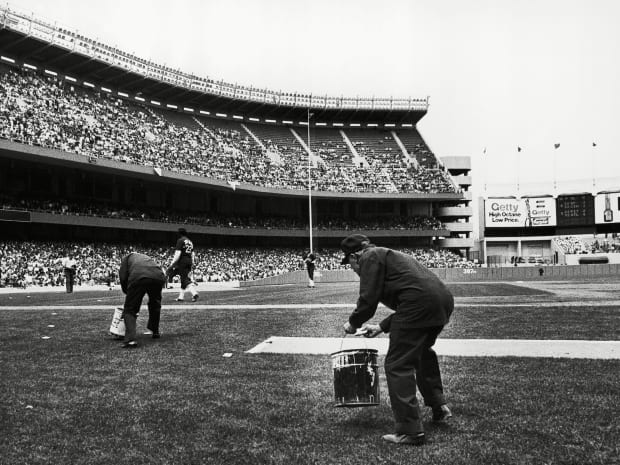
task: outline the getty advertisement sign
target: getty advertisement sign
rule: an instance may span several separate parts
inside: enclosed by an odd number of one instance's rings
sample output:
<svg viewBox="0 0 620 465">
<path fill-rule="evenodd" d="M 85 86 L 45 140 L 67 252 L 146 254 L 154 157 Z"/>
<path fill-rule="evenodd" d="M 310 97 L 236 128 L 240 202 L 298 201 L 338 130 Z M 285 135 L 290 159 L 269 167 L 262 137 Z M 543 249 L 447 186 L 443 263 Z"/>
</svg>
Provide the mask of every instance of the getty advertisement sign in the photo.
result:
<svg viewBox="0 0 620 465">
<path fill-rule="evenodd" d="M 556 212 L 555 199 L 551 197 L 532 197 L 519 199 L 505 198 L 490 198 L 485 200 L 485 227 L 489 228 L 498 227 L 531 227 L 556 226 Z"/>
</svg>

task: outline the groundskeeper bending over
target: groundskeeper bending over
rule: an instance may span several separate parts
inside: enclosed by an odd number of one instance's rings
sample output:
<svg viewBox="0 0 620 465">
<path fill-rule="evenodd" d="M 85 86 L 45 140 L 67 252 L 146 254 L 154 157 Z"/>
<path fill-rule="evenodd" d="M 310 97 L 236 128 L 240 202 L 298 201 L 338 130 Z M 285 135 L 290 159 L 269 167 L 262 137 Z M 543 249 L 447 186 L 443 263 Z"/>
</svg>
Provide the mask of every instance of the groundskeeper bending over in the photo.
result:
<svg viewBox="0 0 620 465">
<path fill-rule="evenodd" d="M 446 403 L 437 356 L 432 347 L 443 328 L 448 322 L 454 307 L 453 296 L 440 279 L 412 256 L 384 247 L 376 247 L 365 235 L 353 234 L 341 241 L 341 248 L 344 253 L 343 264 L 348 264 L 360 278 L 360 290 L 356 308 L 344 325 L 345 332 L 352 335 L 359 328 L 366 332 L 366 337 L 374 337 L 382 333 L 389 333 L 389 346 L 385 361 L 385 370 L 392 410 L 395 420 L 395 433 L 382 436 L 384 441 L 399 444 L 422 445 L 426 440 L 416 393 L 416 383 L 427 406 L 432 407 L 433 421 L 437 423 L 445 423 L 452 415 Z M 379 302 L 396 311 L 377 324 L 363 324 L 374 316 Z"/>
</svg>

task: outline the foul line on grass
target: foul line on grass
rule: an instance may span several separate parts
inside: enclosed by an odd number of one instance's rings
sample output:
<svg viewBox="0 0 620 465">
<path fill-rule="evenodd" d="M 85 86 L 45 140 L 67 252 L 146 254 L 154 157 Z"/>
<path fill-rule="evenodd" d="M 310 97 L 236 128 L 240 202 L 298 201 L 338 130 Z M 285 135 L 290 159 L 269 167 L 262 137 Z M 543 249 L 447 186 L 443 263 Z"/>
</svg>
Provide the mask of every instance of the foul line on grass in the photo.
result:
<svg viewBox="0 0 620 465">
<path fill-rule="evenodd" d="M 182 303 L 170 304 L 162 303 L 162 309 L 179 309 L 218 310 L 242 310 L 246 309 L 255 310 L 284 309 L 313 309 L 336 308 L 347 308 L 351 309 L 355 305 L 347 304 L 275 304 L 215 304 L 213 305 L 203 304 L 190 303 Z M 117 307 L 122 307 L 122 301 L 115 305 L 111 304 L 105 305 L 27 305 L 20 306 L 0 305 L 0 310 L 90 310 L 112 310 Z M 148 309 L 147 305 L 143 304 L 141 309 Z"/>
<path fill-rule="evenodd" d="M 589 359 L 620 359 L 620 341 L 555 340 L 493 339 L 438 339 L 434 347 L 438 355 L 468 357 L 472 356 L 499 357 L 513 356 L 520 357 L 578 358 Z M 387 353 L 389 338 L 383 337 L 370 339 L 357 337 L 339 338 L 297 337 L 277 337 L 273 336 L 245 352 L 251 354 L 269 353 L 288 354 L 309 354 L 322 355 L 335 353 L 341 350 L 372 349 L 378 350 L 380 355 Z"/>
<path fill-rule="evenodd" d="M 182 303 L 168 304 L 164 302 L 161 306 L 165 309 L 187 309 L 210 310 L 258 310 L 281 309 L 353 309 L 355 304 L 255 304 L 210 304 Z M 582 306 L 601 307 L 620 306 L 620 300 L 605 300 L 601 301 L 538 302 L 517 303 L 511 302 L 490 304 L 486 303 L 479 303 L 455 302 L 456 312 L 460 308 L 525 307 L 577 307 Z M 123 305 L 122 301 L 117 304 L 99 305 L 0 305 L 0 310 L 85 310 L 89 309 L 96 310 L 110 310 Z M 378 308 L 385 308 L 381 303 Z M 144 304 L 143 309 L 148 308 Z"/>
</svg>

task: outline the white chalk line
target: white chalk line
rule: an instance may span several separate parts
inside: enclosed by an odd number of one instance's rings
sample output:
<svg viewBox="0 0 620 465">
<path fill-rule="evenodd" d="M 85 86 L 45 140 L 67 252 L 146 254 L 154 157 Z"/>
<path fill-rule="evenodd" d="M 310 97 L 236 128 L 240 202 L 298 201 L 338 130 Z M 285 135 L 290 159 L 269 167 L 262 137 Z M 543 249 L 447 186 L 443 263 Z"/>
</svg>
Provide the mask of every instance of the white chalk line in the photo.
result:
<svg viewBox="0 0 620 465">
<path fill-rule="evenodd" d="M 170 304 L 162 303 L 162 309 L 181 309 L 185 310 L 189 309 L 212 310 L 241 310 L 245 309 L 254 310 L 285 309 L 310 309 L 333 308 L 354 308 L 354 305 L 348 304 L 283 304 L 279 305 L 267 304 L 262 305 L 260 304 L 212 304 L 214 305 L 189 303 L 181 304 Z M 123 306 L 122 301 L 118 304 L 98 305 L 35 305 L 21 306 L 1 305 L 0 310 L 90 310 L 108 310 Z M 147 309 L 147 305 L 142 305 L 141 309 Z"/>
<path fill-rule="evenodd" d="M 553 340 L 495 339 L 438 339 L 435 348 L 438 355 L 457 356 L 498 356 L 577 358 L 620 359 L 620 341 Z M 362 338 L 319 338 L 297 337 L 271 337 L 246 352 L 249 353 L 327 354 L 343 350 L 366 348 L 375 348 L 382 354 L 387 353 L 388 339 L 384 337 L 370 339 Z M 228 310 L 245 309 L 258 310 L 281 309 L 306 309 L 351 308 L 351 304 L 297 304 L 209 305 L 187 303 L 189 304 L 164 305 L 164 309 Z M 0 310 L 17 311 L 30 310 L 53 311 L 70 310 L 74 311 L 115 309 L 116 305 L 46 305 L 44 306 L 0 306 Z M 487 305 L 475 303 L 457 304 L 457 307 L 520 307 L 583 306 L 584 302 L 563 302 L 545 303 L 535 302 L 518 304 L 512 303 Z M 591 306 L 615 306 L 617 301 L 587 302 Z"/>
<path fill-rule="evenodd" d="M 258 310 L 281 309 L 340 309 L 344 308 L 353 309 L 355 304 L 205 304 L 185 303 L 168 304 L 164 302 L 161 306 L 166 309 L 188 309 L 211 310 Z M 573 307 L 584 306 L 601 307 L 620 306 L 620 300 L 605 300 L 581 302 L 577 301 L 557 302 L 532 302 L 518 303 L 510 302 L 493 304 L 469 302 L 461 303 L 457 301 L 455 305 L 456 311 L 460 308 L 468 308 L 521 307 Z M 0 311 L 5 310 L 85 310 L 89 309 L 96 310 L 107 310 L 122 306 L 122 302 L 118 304 L 94 305 L 0 305 Z M 386 308 L 380 304 L 378 308 Z M 148 308 L 144 304 L 142 308 Z"/>
<path fill-rule="evenodd" d="M 434 347 L 438 355 L 468 357 L 472 356 L 501 357 L 511 356 L 520 357 L 579 358 L 592 359 L 620 359 L 620 341 L 555 340 L 495 339 L 438 339 Z M 322 355 L 335 353 L 341 350 L 372 349 L 378 350 L 379 354 L 386 354 L 389 340 L 386 336 L 372 339 L 355 337 L 338 338 L 300 337 L 279 337 L 273 336 L 245 352 L 251 354 L 271 353 L 284 354 L 305 354 Z"/>
</svg>

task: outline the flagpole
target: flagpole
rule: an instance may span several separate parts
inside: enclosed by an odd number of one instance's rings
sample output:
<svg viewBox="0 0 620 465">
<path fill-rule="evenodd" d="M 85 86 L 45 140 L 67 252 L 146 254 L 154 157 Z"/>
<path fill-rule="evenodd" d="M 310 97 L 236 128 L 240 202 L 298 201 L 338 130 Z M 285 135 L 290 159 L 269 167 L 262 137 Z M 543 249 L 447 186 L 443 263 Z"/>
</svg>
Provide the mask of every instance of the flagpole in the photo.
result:
<svg viewBox="0 0 620 465">
<path fill-rule="evenodd" d="M 310 118 L 311 116 L 310 109 L 308 106 L 307 117 L 307 136 L 308 144 L 307 142 L 308 150 L 308 200 L 309 222 L 309 239 L 310 253 L 314 252 L 313 251 L 313 233 L 312 210 L 312 205 L 311 182 L 311 153 L 310 130 Z"/>
<path fill-rule="evenodd" d="M 520 162 L 520 157 L 521 147 L 518 147 L 517 154 L 517 158 L 516 162 L 517 166 L 516 173 L 516 186 L 517 196 L 520 197 L 520 186 L 519 182 Z"/>
<path fill-rule="evenodd" d="M 591 150 L 592 156 L 592 164 L 593 192 L 594 194 L 596 191 L 596 152 L 595 147 L 596 149 L 596 145 L 593 141 Z"/>
<path fill-rule="evenodd" d="M 483 151 L 483 158 L 482 156 L 484 167 L 484 194 L 485 198 L 487 197 L 487 193 L 488 173 L 488 168 L 486 156 L 486 152 L 487 148 L 485 147 Z"/>
<path fill-rule="evenodd" d="M 557 192 L 557 173 L 556 169 L 557 161 L 556 153 L 558 147 L 555 147 L 553 154 L 553 184 L 554 194 L 558 193 Z"/>
</svg>

